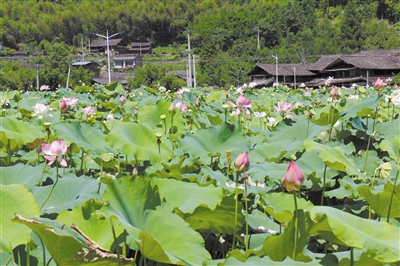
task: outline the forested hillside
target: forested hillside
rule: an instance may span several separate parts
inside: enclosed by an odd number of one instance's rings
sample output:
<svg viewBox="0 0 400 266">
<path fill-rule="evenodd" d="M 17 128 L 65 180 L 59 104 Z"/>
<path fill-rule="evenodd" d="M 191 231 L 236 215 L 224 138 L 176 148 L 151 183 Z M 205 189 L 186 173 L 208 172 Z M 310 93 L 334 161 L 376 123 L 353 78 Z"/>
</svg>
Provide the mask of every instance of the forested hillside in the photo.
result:
<svg viewBox="0 0 400 266">
<path fill-rule="evenodd" d="M 275 62 L 271 54 L 279 54 L 279 62 L 311 62 L 323 54 L 353 53 L 360 50 L 379 49 L 392 49 L 400 47 L 400 2 L 395 0 L 232 0 L 228 1 L 214 0 L 180 0 L 168 1 L 156 0 L 138 1 L 132 0 L 84 1 L 64 0 L 42 1 L 11 1 L 3 0 L 0 6 L 0 34 L 3 45 L 16 50 L 36 51 L 45 48 L 45 44 L 53 42 L 62 43 L 79 48 L 83 39 L 87 44 L 90 31 L 104 34 L 108 30 L 110 34 L 124 30 L 121 36 L 125 45 L 138 41 L 152 41 L 154 47 L 171 45 L 177 47 L 187 43 L 187 30 L 191 31 L 190 37 L 192 53 L 198 55 L 198 84 L 212 84 L 221 86 L 234 85 L 245 82 L 247 78 L 246 74 L 256 62 Z"/>
</svg>

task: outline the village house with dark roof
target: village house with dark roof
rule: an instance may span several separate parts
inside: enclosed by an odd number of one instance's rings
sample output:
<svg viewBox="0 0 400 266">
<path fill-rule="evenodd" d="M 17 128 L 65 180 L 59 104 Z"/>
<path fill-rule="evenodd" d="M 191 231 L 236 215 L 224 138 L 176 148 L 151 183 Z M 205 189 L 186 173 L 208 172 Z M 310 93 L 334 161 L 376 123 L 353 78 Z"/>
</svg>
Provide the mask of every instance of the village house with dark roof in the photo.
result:
<svg viewBox="0 0 400 266">
<path fill-rule="evenodd" d="M 90 52 L 105 53 L 107 53 L 107 40 L 94 40 L 89 44 L 89 48 Z M 109 49 L 112 51 L 115 50 L 122 40 L 123 39 L 109 39 L 108 42 Z M 111 52 L 110 56 L 112 54 Z"/>
<path fill-rule="evenodd" d="M 294 86 L 294 80 L 296 77 L 296 87 L 303 83 L 306 87 L 315 87 L 324 86 L 326 81 L 330 77 L 334 78 L 330 82 L 331 85 L 344 86 L 350 86 L 354 83 L 360 85 L 372 85 L 378 77 L 385 80 L 400 72 L 400 49 L 387 51 L 385 50 L 362 51 L 358 53 L 349 55 L 323 55 L 320 59 L 313 63 L 309 64 L 278 64 L 278 80 L 280 84 Z M 266 64 L 258 63 L 249 73 L 252 82 L 257 87 L 263 87 L 270 86 L 275 82 L 276 76 L 276 64 Z M 296 66 L 296 73 L 293 71 Z"/>
<path fill-rule="evenodd" d="M 151 54 L 152 52 L 152 43 L 150 42 L 133 42 L 130 44 L 130 48 L 128 48 L 128 50 L 130 53 L 147 54 Z"/>
</svg>

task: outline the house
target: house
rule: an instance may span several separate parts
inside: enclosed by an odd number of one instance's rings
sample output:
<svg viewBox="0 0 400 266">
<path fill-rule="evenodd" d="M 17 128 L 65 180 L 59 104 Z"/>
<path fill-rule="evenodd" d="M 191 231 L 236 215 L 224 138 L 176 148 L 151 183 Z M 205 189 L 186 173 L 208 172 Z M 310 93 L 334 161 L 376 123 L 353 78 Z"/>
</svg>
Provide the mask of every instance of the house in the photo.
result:
<svg viewBox="0 0 400 266">
<path fill-rule="evenodd" d="M 134 73 L 132 72 L 123 72 L 125 73 L 119 72 L 111 72 L 111 82 L 117 81 L 125 88 L 129 87 L 128 86 L 128 78 L 132 78 L 134 77 Z M 95 77 L 92 79 L 94 83 L 102 84 L 104 85 L 109 84 L 108 76 L 108 72 L 104 72 L 102 76 L 100 77 Z"/>
<path fill-rule="evenodd" d="M 152 43 L 150 42 L 132 42 L 130 45 L 131 48 L 130 48 L 127 50 L 131 53 L 148 54 L 151 54 L 152 52 Z"/>
<path fill-rule="evenodd" d="M 256 67 L 255 67 L 248 73 L 251 77 L 251 81 L 255 87 L 264 87 L 273 85 L 276 81 L 277 71 L 278 71 L 278 83 L 298 87 L 302 83 L 308 82 L 318 75 L 308 70 L 309 64 L 278 64 L 278 70 L 276 65 L 277 64 L 269 64 L 257 63 Z"/>
<path fill-rule="evenodd" d="M 121 69 L 141 67 L 142 65 L 142 59 L 140 55 L 138 54 L 118 54 L 114 56 L 113 57 L 113 68 L 116 69 Z"/>
<path fill-rule="evenodd" d="M 86 62 L 76 62 L 71 65 L 74 67 L 82 67 L 82 68 L 90 71 L 94 73 L 96 78 L 100 76 L 100 65 L 98 63 L 89 61 L 84 61 Z"/>
<path fill-rule="evenodd" d="M 89 44 L 89 48 L 90 52 L 105 53 L 107 53 L 107 40 L 94 40 Z M 108 45 L 110 50 L 113 51 L 117 48 L 118 44 L 123 40 L 121 39 L 109 39 L 108 41 Z M 110 55 L 114 54 L 111 51 Z"/>
<path fill-rule="evenodd" d="M 392 77 L 395 74 L 400 73 L 400 49 L 387 51 L 381 50 L 362 51 L 356 54 L 346 55 L 323 55 L 316 62 L 309 64 L 278 64 L 278 80 L 280 84 L 291 85 L 304 83 L 308 87 L 315 87 L 324 86 L 326 81 L 330 77 L 334 78 L 330 82 L 331 85 L 344 86 L 350 86 L 354 83 L 360 85 L 372 85 L 378 77 L 385 79 Z M 270 86 L 275 82 L 276 76 L 276 64 L 266 64 L 258 63 L 249 73 L 252 81 L 256 87 Z M 293 81 L 296 76 L 296 82 Z M 294 66 L 296 70 L 294 74 Z"/>
<path fill-rule="evenodd" d="M 355 83 L 359 85 L 372 85 L 378 77 L 385 79 L 392 77 L 395 74 L 400 73 L 400 49 L 387 51 L 383 50 L 378 50 L 362 51 L 356 54 L 346 55 L 323 56 L 318 60 L 310 65 L 309 70 L 318 74 L 317 78 L 310 81 L 309 86 L 316 87 L 324 85 L 325 81 L 328 77 L 333 77 L 333 80 L 329 83 L 333 85 L 348 86 Z"/>
</svg>

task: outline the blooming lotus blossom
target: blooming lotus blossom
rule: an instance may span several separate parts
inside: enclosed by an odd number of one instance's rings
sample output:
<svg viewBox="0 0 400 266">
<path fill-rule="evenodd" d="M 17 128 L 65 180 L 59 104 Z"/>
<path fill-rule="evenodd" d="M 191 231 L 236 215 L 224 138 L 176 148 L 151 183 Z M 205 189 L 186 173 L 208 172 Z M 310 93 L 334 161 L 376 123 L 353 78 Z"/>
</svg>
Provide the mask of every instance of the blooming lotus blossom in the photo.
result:
<svg viewBox="0 0 400 266">
<path fill-rule="evenodd" d="M 177 103 L 176 102 L 175 107 L 181 109 L 182 113 L 188 112 L 187 111 L 187 104 L 181 101 Z"/>
<path fill-rule="evenodd" d="M 375 81 L 374 86 L 379 89 L 387 85 L 387 83 L 383 81 L 379 76 L 378 79 Z"/>
<path fill-rule="evenodd" d="M 299 191 L 304 180 L 304 175 L 301 170 L 294 161 L 291 161 L 291 162 L 288 167 L 286 174 L 282 180 L 282 186 L 289 192 L 294 190 Z"/>
<path fill-rule="evenodd" d="M 291 103 L 285 103 L 281 101 L 279 101 L 278 104 L 273 106 L 276 111 L 280 113 L 280 115 L 282 118 L 286 118 L 291 115 L 294 115 L 294 113 L 289 111 L 291 111 L 294 105 Z"/>
<path fill-rule="evenodd" d="M 252 106 L 252 102 L 249 100 L 247 100 L 245 95 L 243 94 L 242 94 L 237 98 L 236 103 L 236 105 L 230 101 L 227 101 L 228 104 L 232 107 L 238 107 L 233 111 L 232 115 L 239 115 L 241 111 L 242 112 L 248 115 L 250 114 L 250 111 L 247 109 L 250 108 Z"/>
<path fill-rule="evenodd" d="M 65 112 L 66 111 L 71 107 L 73 107 L 77 105 L 78 99 L 74 97 L 68 98 L 64 96 L 63 96 L 61 101 L 59 103 L 59 108 L 60 110 Z"/>
<path fill-rule="evenodd" d="M 42 150 L 45 154 L 45 158 L 49 161 L 47 165 L 52 165 L 56 160 L 58 158 L 60 165 L 65 167 L 67 166 L 67 162 L 66 161 L 62 156 L 66 154 L 67 153 L 68 145 L 63 143 L 64 142 L 60 139 L 58 140 L 54 140 L 51 144 L 47 143 L 43 143 L 41 146 Z"/>
<path fill-rule="evenodd" d="M 91 106 L 86 106 L 88 107 L 83 108 L 83 112 L 86 116 L 93 115 L 95 114 L 96 110 L 95 108 Z"/>
<path fill-rule="evenodd" d="M 267 125 L 271 127 L 275 127 L 278 122 L 277 121 L 274 117 L 268 117 L 268 121 Z"/>
<path fill-rule="evenodd" d="M 235 159 L 234 164 L 234 170 L 237 172 L 243 172 L 247 170 L 249 168 L 250 162 L 248 155 L 248 151 L 245 151 L 245 152 L 241 154 Z"/>
<path fill-rule="evenodd" d="M 42 119 L 43 116 L 47 116 L 52 117 L 52 115 L 51 114 L 47 114 L 48 111 L 52 110 L 52 108 L 44 104 L 40 103 L 36 103 L 32 108 L 34 112 L 33 116 L 37 116 L 40 119 Z"/>
<path fill-rule="evenodd" d="M 50 87 L 47 85 L 41 85 L 40 90 L 41 91 L 46 91 L 50 90 Z"/>
<path fill-rule="evenodd" d="M 1 98 L 0 102 L 1 102 L 2 105 L 9 105 L 10 101 L 10 99 L 5 98 Z"/>
<path fill-rule="evenodd" d="M 325 84 L 327 86 L 328 86 L 332 83 L 330 82 L 335 78 L 332 77 L 328 77 L 328 79 L 326 79 Z"/>
<path fill-rule="evenodd" d="M 262 118 L 266 116 L 266 112 L 255 112 L 253 113 L 255 117 L 257 117 Z"/>
<path fill-rule="evenodd" d="M 160 91 L 158 92 L 164 93 L 162 92 L 166 92 L 166 88 L 164 86 L 160 86 L 158 90 Z"/>
<path fill-rule="evenodd" d="M 72 107 L 76 106 L 76 105 L 78 101 L 78 99 L 74 97 L 66 98 L 68 97 L 63 97 L 62 100 L 64 100 L 66 103 L 68 107 Z"/>
</svg>

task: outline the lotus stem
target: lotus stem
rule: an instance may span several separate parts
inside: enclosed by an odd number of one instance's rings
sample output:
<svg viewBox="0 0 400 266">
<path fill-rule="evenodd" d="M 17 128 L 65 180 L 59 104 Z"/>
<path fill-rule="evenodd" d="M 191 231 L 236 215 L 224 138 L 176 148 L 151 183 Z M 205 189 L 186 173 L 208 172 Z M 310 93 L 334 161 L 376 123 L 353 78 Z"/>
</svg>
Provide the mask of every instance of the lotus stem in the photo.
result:
<svg viewBox="0 0 400 266">
<path fill-rule="evenodd" d="M 354 249 L 352 246 L 350 249 L 350 266 L 354 266 Z"/>
<path fill-rule="evenodd" d="M 234 231 L 232 243 L 232 251 L 235 247 L 236 237 L 236 231 L 238 215 L 238 184 L 239 174 L 240 173 L 236 172 L 235 187 L 235 214 L 234 227 Z"/>
<path fill-rule="evenodd" d="M 295 209 L 294 213 L 295 223 L 294 243 L 293 258 L 291 259 L 295 260 L 297 247 L 298 231 L 298 219 L 297 212 L 298 208 L 297 203 L 297 195 L 296 190 L 293 190 L 294 200 Z"/>
<path fill-rule="evenodd" d="M 322 206 L 323 205 L 324 197 L 325 189 L 326 181 L 326 177 L 327 165 L 325 164 L 323 175 L 322 193 L 321 197 L 321 201 L 320 205 Z"/>
<path fill-rule="evenodd" d="M 80 171 L 82 172 L 83 171 L 84 157 L 84 150 L 82 150 L 81 161 Z"/>
<path fill-rule="evenodd" d="M 54 189 L 58 182 L 59 178 L 59 167 L 57 163 L 58 162 L 58 158 L 56 158 L 56 180 L 53 185 L 48 195 L 45 200 L 42 204 L 40 208 L 39 209 L 40 212 L 44 206 L 47 202 L 52 194 Z"/>
<path fill-rule="evenodd" d="M 245 227 L 245 250 L 247 251 L 249 247 L 249 235 L 248 218 L 248 207 L 247 190 L 247 183 L 246 179 L 244 183 L 245 187 L 245 212 L 246 216 Z"/>
<path fill-rule="evenodd" d="M 329 118 L 328 122 L 330 123 L 330 128 L 328 138 L 329 143 L 331 140 L 332 133 L 334 124 L 334 119 L 333 119 L 335 107 L 333 106 L 331 106 L 330 111 Z"/>
<path fill-rule="evenodd" d="M 118 266 L 121 266 L 120 257 L 119 251 L 118 248 L 117 240 L 114 226 L 111 218 L 110 217 L 110 222 L 112 230 L 113 237 L 114 239 L 115 247 L 117 255 L 117 258 Z"/>
<path fill-rule="evenodd" d="M 399 177 L 400 167 L 400 159 L 398 162 L 398 167 L 396 175 L 394 182 L 392 191 L 389 203 L 389 207 L 388 211 L 387 222 L 389 223 L 390 216 L 392 203 L 395 190 L 398 177 Z M 400 152 L 399 150 L 399 154 L 400 156 Z"/>
</svg>

